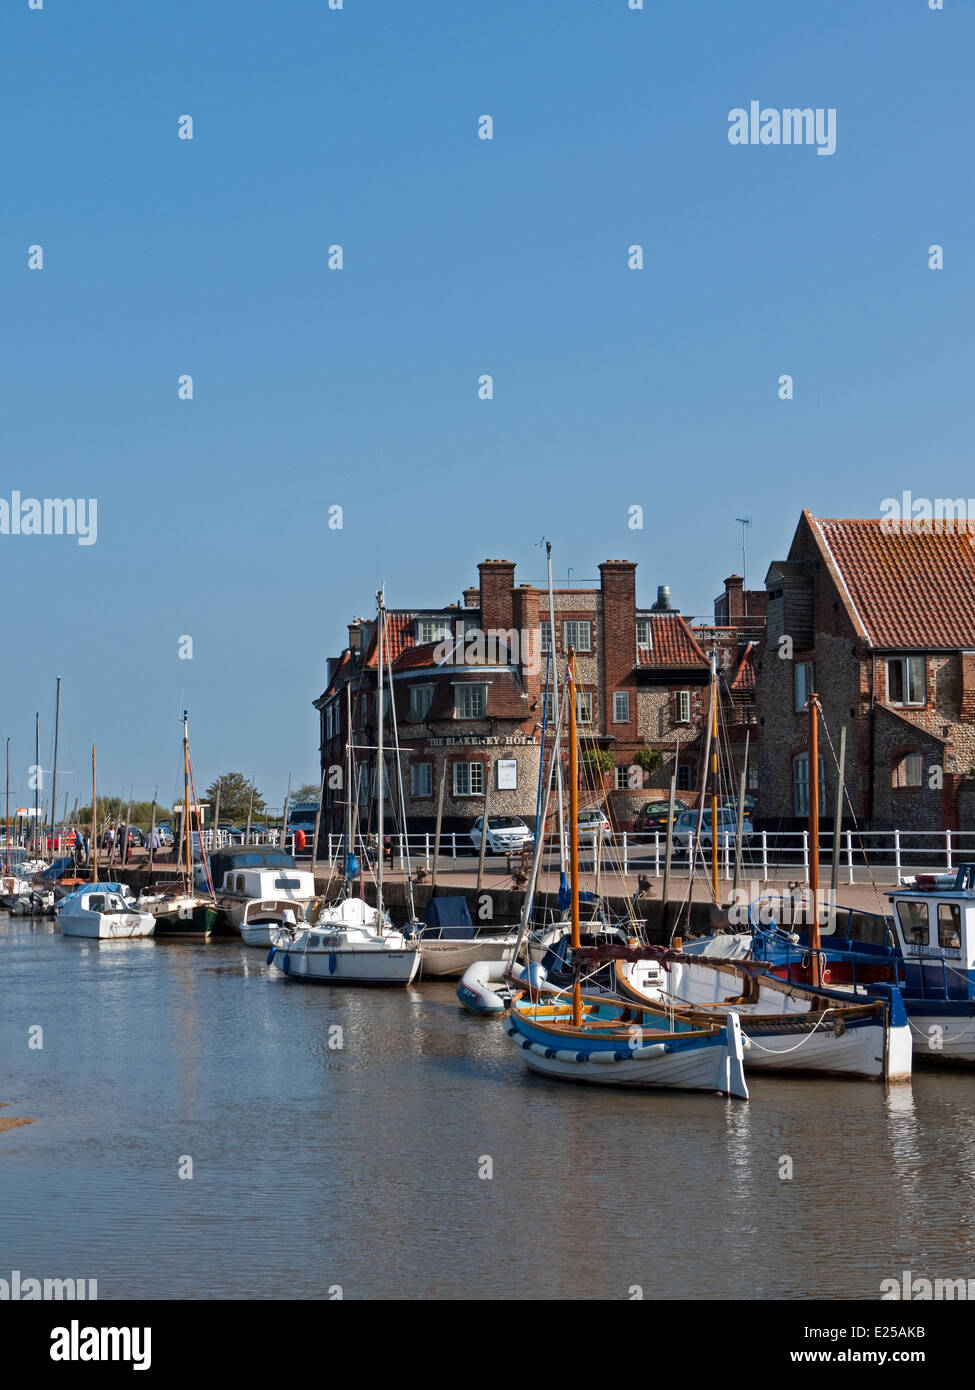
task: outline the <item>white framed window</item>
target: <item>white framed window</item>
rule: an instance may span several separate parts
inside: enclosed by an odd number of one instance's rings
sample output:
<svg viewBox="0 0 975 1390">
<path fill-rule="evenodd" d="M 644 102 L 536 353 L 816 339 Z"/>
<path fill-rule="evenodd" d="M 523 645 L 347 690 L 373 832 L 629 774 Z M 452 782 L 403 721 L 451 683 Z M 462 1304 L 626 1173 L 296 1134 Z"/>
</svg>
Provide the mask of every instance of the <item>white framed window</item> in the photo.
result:
<svg viewBox="0 0 975 1390">
<path fill-rule="evenodd" d="M 636 641 L 637 647 L 643 647 L 647 648 L 651 647 L 651 621 L 647 618 L 638 618 L 636 621 Z"/>
<path fill-rule="evenodd" d="M 630 719 L 630 696 L 628 691 L 615 691 L 613 697 L 613 723 L 628 723 Z"/>
<path fill-rule="evenodd" d="M 463 719 L 480 719 L 485 717 L 487 688 L 486 684 L 460 684 L 455 687 L 455 717 Z"/>
<path fill-rule="evenodd" d="M 617 765 L 615 769 L 615 786 L 616 790 L 629 790 L 629 772 L 630 770 L 628 765 Z"/>
<path fill-rule="evenodd" d="M 540 652 L 545 653 L 550 652 L 552 648 L 551 635 L 552 635 L 551 624 L 549 620 L 542 620 L 540 623 Z"/>
<path fill-rule="evenodd" d="M 476 762 L 458 762 L 453 765 L 453 793 L 455 797 L 468 796 L 484 796 L 484 767 L 482 763 Z"/>
<path fill-rule="evenodd" d="M 691 717 L 691 694 L 689 690 L 680 690 L 675 692 L 674 717 L 675 723 L 683 724 L 690 723 Z"/>
<path fill-rule="evenodd" d="M 433 684 L 410 686 L 409 719 L 414 720 L 421 720 L 427 717 L 432 704 L 433 692 Z"/>
<path fill-rule="evenodd" d="M 576 715 L 578 724 L 591 725 L 593 721 L 593 693 L 586 691 L 576 691 Z"/>
<path fill-rule="evenodd" d="M 805 712 L 810 695 L 814 692 L 814 662 L 800 662 L 795 664 L 794 681 L 794 712 L 799 713 Z"/>
<path fill-rule="evenodd" d="M 921 787 L 923 782 L 923 760 L 920 752 L 912 752 L 906 754 L 899 759 L 893 770 L 892 785 L 898 788 L 914 788 Z"/>
<path fill-rule="evenodd" d="M 889 703 L 900 705 L 924 705 L 926 701 L 925 684 L 925 659 L 920 656 L 889 658 L 886 663 L 887 697 Z"/>
<path fill-rule="evenodd" d="M 416 626 L 418 646 L 444 640 L 452 636 L 452 629 L 450 621 L 440 618 L 417 618 Z"/>
<path fill-rule="evenodd" d="M 410 790 L 411 796 L 420 798 L 433 796 L 433 765 L 429 762 L 410 763 Z"/>
<path fill-rule="evenodd" d="M 563 638 L 566 649 L 571 646 L 577 652 L 591 652 L 591 623 L 587 620 L 571 620 L 563 623 Z"/>
</svg>

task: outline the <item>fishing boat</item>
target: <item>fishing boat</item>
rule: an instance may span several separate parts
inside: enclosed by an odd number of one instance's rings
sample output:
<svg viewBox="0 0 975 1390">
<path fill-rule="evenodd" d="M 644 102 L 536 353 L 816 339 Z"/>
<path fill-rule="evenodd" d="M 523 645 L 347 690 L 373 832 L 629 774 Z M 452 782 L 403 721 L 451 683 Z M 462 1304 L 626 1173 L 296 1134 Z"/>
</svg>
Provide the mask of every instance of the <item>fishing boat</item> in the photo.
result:
<svg viewBox="0 0 975 1390">
<path fill-rule="evenodd" d="M 153 935 L 156 923 L 151 914 L 136 909 L 123 895 L 123 889 L 121 884 L 94 882 L 66 896 L 57 907 L 56 919 L 63 935 L 96 939 L 123 939 L 148 937 Z"/>
<path fill-rule="evenodd" d="M 784 982 L 806 984 L 817 971 L 825 994 L 849 1000 L 882 998 L 895 987 L 903 1001 L 911 1034 L 914 1062 L 975 1065 L 975 863 L 964 863 L 952 873 L 920 875 L 907 878 L 887 894 L 892 915 L 866 913 L 858 909 L 837 909 L 832 933 L 816 937 L 808 930 L 789 930 L 779 925 L 754 923 L 749 951 L 770 975 Z"/>
<path fill-rule="evenodd" d="M 139 898 L 139 908 L 154 917 L 157 937 L 207 940 L 217 928 L 220 917 L 205 856 L 201 858 L 200 869 L 203 881 L 198 887 L 194 882 L 191 824 L 200 822 L 193 783 L 188 738 L 188 713 L 183 711 L 184 823 L 184 857 L 179 878 L 161 881 L 144 889 Z"/>
<path fill-rule="evenodd" d="M 743 1062 L 745 1046 L 738 1017 L 732 1012 L 697 1027 L 662 1005 L 643 1005 L 605 995 L 584 994 L 581 984 L 578 819 L 579 766 L 575 703 L 574 650 L 569 647 L 566 700 L 569 713 L 569 780 L 571 959 L 574 975 L 571 988 L 554 996 L 545 988 L 520 990 L 513 996 L 505 1030 L 529 1068 L 548 1076 L 594 1084 L 714 1091 L 747 1100 L 748 1094 Z"/>
<path fill-rule="evenodd" d="M 880 997 L 855 1002 L 845 995 L 812 989 L 763 975 L 763 965 L 750 958 L 721 956 L 717 953 L 733 938 L 718 937 L 709 943 L 714 953 L 695 955 L 672 950 L 652 955 L 653 948 L 634 944 L 630 949 L 613 953 L 619 993 L 639 1003 L 673 1004 L 689 1020 L 703 1021 L 711 1012 L 733 1012 L 740 1018 L 743 1032 L 750 1045 L 745 1058 L 747 1070 L 868 1079 L 891 1082 L 911 1079 L 911 1034 L 903 1001 L 897 988 Z"/>
<path fill-rule="evenodd" d="M 394 927 L 383 905 L 383 855 L 379 853 L 376 866 L 376 907 L 367 904 L 362 897 L 347 896 L 337 903 L 323 908 L 314 923 L 274 932 L 267 962 L 290 979 L 331 983 L 408 985 L 420 969 L 421 951 Z M 376 844 L 383 844 L 384 770 L 384 675 L 386 644 L 385 602 L 382 589 L 377 596 L 378 616 L 376 795 L 377 815 Z M 346 826 L 351 826 L 352 776 L 347 778 Z M 351 725 L 346 757 L 351 761 Z M 347 866 L 347 884 L 351 887 L 351 875 Z"/>
</svg>

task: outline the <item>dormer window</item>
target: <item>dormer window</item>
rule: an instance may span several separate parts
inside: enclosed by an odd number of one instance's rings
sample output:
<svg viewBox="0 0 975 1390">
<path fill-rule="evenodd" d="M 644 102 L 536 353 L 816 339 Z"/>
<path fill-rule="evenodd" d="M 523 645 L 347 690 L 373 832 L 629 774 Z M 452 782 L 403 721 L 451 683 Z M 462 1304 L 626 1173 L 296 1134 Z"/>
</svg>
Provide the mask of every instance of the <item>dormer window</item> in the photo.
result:
<svg viewBox="0 0 975 1390">
<path fill-rule="evenodd" d="M 424 645 L 448 639 L 453 635 L 450 621 L 440 618 L 431 618 L 418 618 L 416 622 L 416 638 L 418 645 Z"/>
</svg>

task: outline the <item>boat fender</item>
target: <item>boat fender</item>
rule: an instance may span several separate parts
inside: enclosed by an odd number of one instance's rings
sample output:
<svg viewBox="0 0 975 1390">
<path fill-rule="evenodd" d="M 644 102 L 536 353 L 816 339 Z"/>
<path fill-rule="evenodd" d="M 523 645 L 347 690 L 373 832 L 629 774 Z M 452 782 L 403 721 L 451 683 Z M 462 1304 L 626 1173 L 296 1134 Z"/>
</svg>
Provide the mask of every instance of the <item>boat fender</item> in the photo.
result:
<svg viewBox="0 0 975 1390">
<path fill-rule="evenodd" d="M 654 1056 L 658 1056 L 674 1050 L 671 1044 L 663 1043 L 656 1043 L 642 1046 L 632 1050 L 631 1056 L 635 1058 L 648 1058 Z"/>
<path fill-rule="evenodd" d="M 556 1059 L 562 1062 L 575 1062 L 582 1059 L 585 1054 L 577 1054 L 576 1052 L 567 1050 L 560 1050 L 556 1052 Z"/>
<path fill-rule="evenodd" d="M 283 974 L 288 975 L 290 972 L 291 961 L 289 952 L 284 954 L 282 965 Z"/>
<path fill-rule="evenodd" d="M 509 1037 L 514 1037 L 517 1031 L 515 1025 L 509 1021 L 505 1025 L 505 1031 Z"/>
<path fill-rule="evenodd" d="M 337 962 L 336 952 L 330 950 L 329 957 L 329 974 L 331 975 L 335 973 Z"/>
<path fill-rule="evenodd" d="M 277 947 L 273 944 L 269 950 L 266 960 L 266 965 L 271 965 L 274 959 L 276 953 Z"/>
<path fill-rule="evenodd" d="M 544 1057 L 549 1056 L 549 1050 L 541 1044 L 535 1043 L 530 1043 L 529 1047 L 533 1054 Z"/>
<path fill-rule="evenodd" d="M 597 1051 L 589 1054 L 589 1060 L 594 1063 L 607 1064 L 616 1062 L 617 1058 L 615 1052 L 603 1051 Z"/>
<path fill-rule="evenodd" d="M 546 1048 L 543 1055 L 548 1059 L 553 1059 L 556 1055 L 556 1050 L 550 1048 Z"/>
</svg>

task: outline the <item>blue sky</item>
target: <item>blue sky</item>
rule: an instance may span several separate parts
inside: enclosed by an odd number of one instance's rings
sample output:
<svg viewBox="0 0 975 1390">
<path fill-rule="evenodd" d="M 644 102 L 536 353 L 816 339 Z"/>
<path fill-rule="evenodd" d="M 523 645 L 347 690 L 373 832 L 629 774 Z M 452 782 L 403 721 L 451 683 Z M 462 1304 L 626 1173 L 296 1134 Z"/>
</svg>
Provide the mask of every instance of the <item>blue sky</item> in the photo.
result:
<svg viewBox="0 0 975 1390">
<path fill-rule="evenodd" d="M 11 736 L 15 795 L 23 798 L 37 708 L 47 761 L 56 673 L 64 676 L 62 761 L 80 795 L 88 746 L 97 742 L 102 790 L 171 799 L 180 785 L 179 710 L 189 707 L 199 780 L 233 768 L 253 776 L 279 806 L 287 776 L 314 777 L 324 658 L 342 647 L 350 615 L 369 612 L 380 580 L 393 607 L 456 601 L 485 556 L 515 559 L 520 580 L 542 580 L 541 536 L 552 538 L 557 578 L 593 579 L 603 558 L 636 559 L 641 602 L 666 581 L 683 612 L 707 615 L 724 576 L 741 566 L 739 515 L 750 514 L 749 582 L 786 550 L 799 513 L 876 516 L 885 496 L 972 494 L 973 0 L 881 0 L 693 5 L 650 0 L 642 13 L 618 0 L 348 0 L 335 12 L 322 0 L 45 0 L 42 12 L 9 0 L 0 13 L 2 382 L 0 495 L 97 497 L 98 544 L 54 536 L 0 536 L 8 641 L 0 675 L 0 737 Z M 755 98 L 767 107 L 836 107 L 837 149 L 730 146 L 727 113 Z M 945 270 L 927 269 L 931 243 L 945 246 Z M 44 270 L 27 270 L 27 247 L 44 246 Z M 644 271 L 626 268 L 630 244 L 644 246 Z M 494 400 L 477 400 L 480 374 L 494 376 Z M 780 374 L 794 376 L 795 400 L 778 399 Z M 176 398 L 182 373 L 193 374 L 194 400 Z M 645 507 L 644 530 L 628 529 L 629 506 Z M 344 269 L 326 269 L 331 244 L 343 245 Z M 494 140 L 476 138 L 480 115 L 493 116 Z M 344 507 L 343 530 L 327 528 L 328 506 Z M 176 138 L 183 114 L 194 118 L 193 141 Z M 193 660 L 178 659 L 181 635 L 193 636 Z"/>
</svg>

